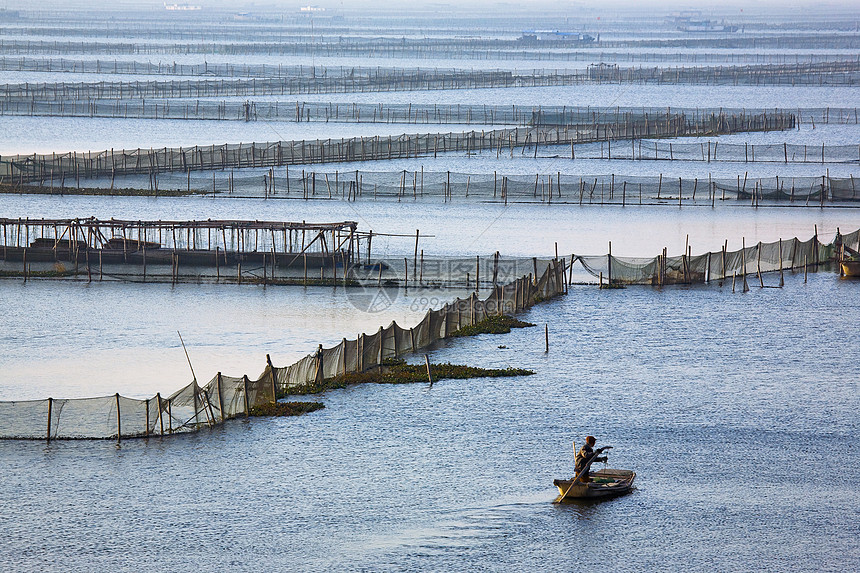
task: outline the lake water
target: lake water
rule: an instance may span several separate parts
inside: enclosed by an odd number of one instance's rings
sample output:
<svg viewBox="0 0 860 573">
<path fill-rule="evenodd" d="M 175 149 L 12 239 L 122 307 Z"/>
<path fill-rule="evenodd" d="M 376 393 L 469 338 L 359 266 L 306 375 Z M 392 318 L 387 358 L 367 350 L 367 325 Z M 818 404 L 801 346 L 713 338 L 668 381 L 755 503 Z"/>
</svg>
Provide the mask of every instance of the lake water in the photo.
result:
<svg viewBox="0 0 860 573">
<path fill-rule="evenodd" d="M 860 283 L 822 271 L 808 276 L 788 275 L 785 288 L 732 293 L 729 285 L 610 291 L 574 286 L 568 296 L 537 306 L 522 317 L 540 325 L 505 335 L 446 341 L 430 352 L 432 361 L 532 368 L 536 375 L 511 379 L 480 379 L 411 386 L 359 386 L 322 395 L 326 409 L 300 418 L 239 420 L 194 435 L 122 442 L 0 442 L 6 478 L 0 486 L 0 500 L 13 511 L 2 514 L 0 548 L 10 572 L 43 569 L 61 559 L 67 571 L 126 570 L 143 562 L 165 570 L 202 562 L 238 570 L 276 569 L 307 570 L 565 569 L 573 559 L 621 570 L 757 570 L 760 563 L 800 570 L 840 571 L 860 557 L 858 522 L 857 386 L 854 332 Z M 261 372 L 265 353 L 282 366 L 325 344 L 395 321 L 407 326 L 417 322 L 427 305 L 465 294 L 457 291 L 409 292 L 382 314 L 362 313 L 341 289 L 198 285 L 138 285 L 5 280 L 1 283 L 3 399 L 170 393 L 191 379 L 175 331 L 182 330 L 199 378 Z M 433 222 L 438 237 L 425 240 L 439 253 L 488 251 L 500 242 L 512 254 L 547 253 L 550 238 L 560 238 L 563 251 L 604 253 L 602 239 L 617 240 L 614 253 L 654 254 L 664 242 L 680 252 L 683 231 L 693 231 L 693 244 L 718 248 L 723 236 L 767 239 L 818 226 L 823 238 L 845 219 L 839 210 L 686 210 L 601 208 L 564 210 L 522 205 L 507 211 L 481 235 L 473 223 L 481 206 L 433 206 L 417 212 L 387 203 L 366 208 L 380 228 L 404 231 Z M 636 491 L 606 503 L 554 506 L 552 479 L 572 474 L 572 441 L 590 433 L 614 447 L 611 465 L 638 471 Z M 163 212 L 165 200 L 19 197 L 29 213 L 89 206 L 91 213 Z M 261 201 L 180 199 L 168 202 L 174 215 L 245 216 L 269 205 Z M 272 214 L 341 219 L 350 205 L 300 204 L 302 211 Z M 549 323 L 551 351 L 544 354 L 542 327 Z"/>
<path fill-rule="evenodd" d="M 854 333 L 860 283 L 822 274 L 788 276 L 785 288 L 732 293 L 729 287 L 630 288 L 619 292 L 573 287 L 570 295 L 532 309 L 523 318 L 550 326 L 550 353 L 544 354 L 541 328 L 518 330 L 509 335 L 446 342 L 430 353 L 434 361 L 532 368 L 537 374 L 523 378 L 441 381 L 433 386 L 360 386 L 324 394 L 325 410 L 299 418 L 238 420 L 192 435 L 122 442 L 0 442 L 5 479 L 0 484 L 2 538 L 0 548 L 8 572 L 61 567 L 66 571 L 188 568 L 196 563 L 236 570 L 405 570 L 568 569 L 574 560 L 591 569 L 692 571 L 769 569 L 843 571 L 860 558 L 858 515 L 858 396 Z M 637 490 L 610 502 L 555 506 L 552 479 L 572 475 L 572 441 L 591 433 L 598 436 L 598 445 L 613 445 L 611 465 L 637 470 Z M 210 336 L 221 344 L 238 346 L 256 336 L 258 355 L 278 336 L 254 319 Z M 122 390 L 124 373 L 136 366 L 120 357 L 110 369 Z M 84 296 L 58 303 L 91 311 Z M 86 345 L 67 359 L 86 363 L 91 353 Z M 102 329 L 82 320 L 81 328 L 96 336 Z M 124 319 L 114 327 L 123 333 L 134 320 Z M 145 322 L 156 331 L 163 318 Z M 102 375 L 97 354 L 93 376 Z M 20 336 L 33 337 L 19 322 Z M 59 379 L 57 388 L 76 383 Z"/>
<path fill-rule="evenodd" d="M 860 282 L 823 269 L 808 276 L 787 273 L 784 288 L 737 289 L 725 284 L 608 290 L 573 285 L 568 295 L 533 307 L 521 317 L 538 325 L 504 335 L 442 341 L 428 352 L 432 361 L 533 369 L 533 376 L 397 386 L 360 385 L 318 396 L 325 409 L 297 418 L 237 420 L 195 434 L 143 440 L 30 442 L 0 440 L 0 562 L 4 571 L 114 571 L 216 569 L 243 571 L 478 571 L 604 569 L 619 571 L 851 571 L 860 563 L 860 489 L 858 344 Z M 216 374 L 257 376 L 268 353 L 282 367 L 317 349 L 391 323 L 414 326 L 427 310 L 467 293 L 459 289 L 401 291 L 388 309 L 370 314 L 344 288 L 142 284 L 4 279 L 0 281 L 0 400 L 169 394 L 192 379 L 177 333 L 181 330 L 199 381 Z M 629 258 L 681 253 L 688 240 L 693 254 L 793 237 L 808 239 L 817 227 L 821 241 L 860 228 L 860 211 L 853 208 L 711 207 L 494 204 L 434 201 L 309 201 L 217 197 L 156 198 L 0 195 L 0 217 L 357 221 L 361 229 L 410 237 L 374 237 L 374 252 L 384 259 L 411 256 L 416 228 L 427 256 L 539 256 L 607 253 Z M 212 122 L 73 118 L 0 117 L 1 154 L 379 135 L 472 129 L 464 126 Z M 858 87 L 694 86 L 590 85 L 553 88 L 378 93 L 282 98 L 293 100 L 407 103 L 785 108 L 856 107 Z M 468 173 L 663 174 L 673 177 L 743 176 L 857 176 L 856 163 L 821 165 L 575 160 L 559 147 L 558 153 L 458 156 L 315 167 L 321 170 L 429 170 Z M 611 446 L 610 466 L 636 470 L 636 490 L 610 502 L 554 505 L 553 479 L 572 476 L 573 450 L 589 433 Z M 804 126 L 794 131 L 720 137 L 720 142 L 857 145 L 856 125 Z M 507 68 L 556 67 L 545 62 L 391 59 L 292 57 L 290 63 Z M 9 73 L 1 81 L 96 81 L 103 76 Z M 116 56 L 122 59 L 200 63 L 204 55 Z M 278 57 L 211 56 L 209 61 L 278 63 Z M 550 329 L 550 352 L 544 353 L 544 324 Z M 765 286 L 777 287 L 778 277 L 765 275 Z M 558 68 L 579 67 L 583 62 L 558 62 Z"/>
</svg>

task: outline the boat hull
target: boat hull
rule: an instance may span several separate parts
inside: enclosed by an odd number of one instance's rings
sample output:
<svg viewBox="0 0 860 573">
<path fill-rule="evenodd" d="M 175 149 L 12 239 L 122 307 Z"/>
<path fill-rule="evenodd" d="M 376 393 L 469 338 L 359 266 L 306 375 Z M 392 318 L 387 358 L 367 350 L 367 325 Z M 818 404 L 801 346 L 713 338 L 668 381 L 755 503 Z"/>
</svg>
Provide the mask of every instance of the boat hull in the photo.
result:
<svg viewBox="0 0 860 573">
<path fill-rule="evenodd" d="M 843 275 L 849 277 L 860 277 L 860 261 L 848 261 L 846 260 L 841 263 Z"/>
<path fill-rule="evenodd" d="M 36 246 L 24 247 L 0 247 L 0 260 L 12 262 L 22 262 L 26 259 L 27 263 L 48 262 L 75 262 L 85 264 L 89 261 L 94 264 L 130 264 L 141 265 L 145 261 L 150 265 L 172 265 L 175 257 L 180 266 L 208 267 L 236 265 L 240 261 L 244 264 L 271 264 L 274 255 L 276 266 L 284 268 L 314 268 L 350 265 L 351 259 L 348 251 L 337 251 L 335 255 L 316 252 L 312 253 L 293 253 L 253 251 L 244 252 L 228 251 L 151 248 L 145 242 L 146 250 L 136 248 L 138 244 L 129 241 L 126 249 L 116 248 L 119 243 L 111 243 L 110 247 L 101 249 L 87 248 L 85 243 L 78 249 L 70 248 L 67 242 L 55 248 L 43 243 Z"/>
<path fill-rule="evenodd" d="M 554 480 L 554 484 L 559 490 L 559 497 L 556 501 L 565 501 L 575 499 L 595 499 L 616 496 L 626 494 L 632 490 L 636 473 L 630 470 L 608 469 L 603 469 L 589 474 L 592 480 L 587 483 L 578 483 L 572 486 L 573 480 Z"/>
</svg>

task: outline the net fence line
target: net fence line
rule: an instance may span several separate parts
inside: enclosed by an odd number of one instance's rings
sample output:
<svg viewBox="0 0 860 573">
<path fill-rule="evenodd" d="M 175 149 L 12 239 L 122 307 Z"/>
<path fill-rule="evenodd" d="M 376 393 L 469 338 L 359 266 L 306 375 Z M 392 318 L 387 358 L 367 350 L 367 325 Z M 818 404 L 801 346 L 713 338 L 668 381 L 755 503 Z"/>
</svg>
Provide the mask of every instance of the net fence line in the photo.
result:
<svg viewBox="0 0 860 573">
<path fill-rule="evenodd" d="M 0 85 L 0 99 L 33 99 L 50 100 L 75 98 L 85 99 L 175 98 L 278 95 L 317 93 L 339 93 L 439 90 L 564 85 L 576 78 L 577 74 L 549 72 L 515 73 L 508 71 L 409 69 L 402 68 L 369 68 L 360 73 L 351 73 L 341 76 L 297 76 L 242 79 L 145 80 L 141 81 L 61 82 L 10 84 Z"/>
<path fill-rule="evenodd" d="M 242 415 L 248 415 L 253 407 L 275 401 L 277 396 L 346 372 L 357 372 L 379 367 L 388 359 L 407 355 L 429 347 L 464 326 L 478 322 L 487 317 L 520 312 L 543 300 L 565 293 L 564 263 L 552 259 L 539 277 L 528 275 L 496 288 L 486 299 L 481 299 L 474 293 L 466 299 L 458 299 L 437 310 L 429 310 L 421 321 L 412 328 L 402 328 L 394 322 L 371 334 L 361 334 L 355 339 L 344 339 L 332 348 L 319 347 L 316 352 L 286 367 L 275 367 L 269 358 L 263 373 L 255 379 L 225 376 L 219 373 L 202 387 L 195 381 L 165 398 L 159 394 L 149 399 L 133 399 L 118 395 L 83 399 L 54 399 L 0 402 L 0 439 L 116 439 L 171 435 L 196 431 Z"/>
<path fill-rule="evenodd" d="M 302 76 L 346 75 L 353 67 L 345 67 L 269 64 L 248 64 L 205 62 L 192 64 L 162 61 L 155 62 L 139 60 L 50 58 L 17 57 L 2 55 L 0 59 L 0 71 L 50 73 L 74 73 L 89 74 L 202 76 L 232 78 L 256 78 Z M 590 62 L 659 62 L 698 63 L 803 65 L 847 60 L 845 53 L 816 54 L 752 53 L 624 52 L 593 49 L 577 51 L 551 52 L 544 50 L 524 50 L 508 54 L 515 59 Z"/>
<path fill-rule="evenodd" d="M 860 182 L 852 174 L 847 177 L 819 176 L 729 177 L 675 178 L 661 175 L 647 176 L 601 174 L 587 175 L 561 172 L 528 174 L 442 172 L 429 170 L 376 172 L 359 170 L 343 171 L 322 171 L 284 168 L 252 169 L 198 172 L 192 174 L 164 173 L 155 177 L 132 175 L 114 178 L 104 177 L 81 180 L 82 188 L 102 190 L 105 195 L 120 189 L 148 189 L 154 195 L 161 189 L 177 189 L 220 197 L 314 200 L 417 202 L 421 201 L 523 203 L 602 205 L 702 205 L 735 204 L 744 200 L 753 205 L 770 202 L 807 206 L 860 200 Z M 65 192 L 60 180 L 33 181 L 39 192 L 61 194 Z"/>
<path fill-rule="evenodd" d="M 782 143 L 759 144 L 743 143 L 727 143 L 716 141 L 708 141 L 697 143 L 684 143 L 653 141 L 639 139 L 631 140 L 629 145 L 621 144 L 612 145 L 611 140 L 605 145 L 579 146 L 579 152 L 573 148 L 570 156 L 582 159 L 599 159 L 681 161 L 754 163 L 758 162 L 771 163 L 860 163 L 860 144 L 854 145 L 814 145 Z"/>
<path fill-rule="evenodd" d="M 175 54 L 260 55 L 340 57 L 357 56 L 380 58 L 410 57 L 427 58 L 466 58 L 483 60 L 593 61 L 599 58 L 618 59 L 616 55 L 605 51 L 611 49 L 633 50 L 623 55 L 633 61 L 671 62 L 676 61 L 701 61 L 677 52 L 666 56 L 659 52 L 636 58 L 643 48 L 661 48 L 736 49 L 759 50 L 766 48 L 791 49 L 849 50 L 859 48 L 856 36 L 836 34 L 790 36 L 746 36 L 741 38 L 689 38 L 673 40 L 626 40 L 591 42 L 559 42 L 539 41 L 540 50 L 534 44 L 516 40 L 486 40 L 447 38 L 413 39 L 379 39 L 357 38 L 352 42 L 338 37 L 336 42 L 319 41 L 319 35 L 310 41 L 274 42 L 225 41 L 152 43 L 107 41 L 40 40 L 0 39 L 0 53 L 12 55 L 31 55 L 44 54 L 65 56 L 70 54 L 117 55 L 166 55 Z M 821 60 L 797 58 L 787 55 L 774 61 L 781 64 L 801 63 Z M 748 62 L 750 58 L 733 60 L 727 55 L 716 53 L 728 62 Z M 763 57 L 752 61 L 762 62 Z M 846 54 L 837 54 L 842 59 Z"/>
<path fill-rule="evenodd" d="M 250 167 L 274 167 L 287 165 L 413 158 L 449 152 L 473 153 L 482 150 L 495 150 L 499 157 L 504 150 L 513 154 L 514 148 L 532 146 L 536 156 L 538 147 L 620 139 L 633 139 L 645 137 L 675 137 L 791 129 L 795 127 L 794 114 L 766 113 L 758 115 L 718 115 L 695 118 L 673 115 L 614 123 L 601 123 L 578 126 L 512 128 L 463 132 L 404 134 L 397 136 L 377 136 L 305 141 L 288 141 L 151 149 L 117 150 L 5 156 L 0 159 L 0 177 L 9 177 L 8 183 L 53 180 L 59 179 L 62 187 L 66 177 L 74 177 L 77 185 L 81 178 L 180 171 L 188 174 L 192 171 Z"/>
<path fill-rule="evenodd" d="M 668 256 L 665 248 L 662 254 L 651 258 L 615 257 L 611 253 L 599 256 L 583 255 L 576 256 L 572 259 L 591 275 L 598 278 L 601 284 L 616 285 L 650 285 L 693 284 L 719 281 L 740 279 L 746 289 L 748 275 L 755 275 L 764 288 L 762 273 L 780 272 L 780 285 L 784 270 L 813 269 L 824 263 L 839 262 L 844 253 L 842 245 L 855 251 L 860 250 L 860 230 L 843 235 L 838 232 L 832 241 L 826 244 L 819 241 L 817 233 L 805 241 L 795 238 L 767 243 L 762 242 L 733 251 L 728 251 L 725 244 L 721 251 L 692 256 L 689 245 L 686 253 L 679 256 Z M 569 269 L 572 281 L 574 264 Z"/>
<path fill-rule="evenodd" d="M 601 83 L 634 83 L 732 85 L 856 85 L 860 79 L 860 59 L 835 62 L 785 65 L 768 64 L 740 66 L 656 67 L 620 67 L 614 64 L 591 65 L 583 70 L 535 70 L 528 72 L 497 70 L 366 68 L 364 72 L 338 76 L 285 77 L 240 79 L 214 79 L 24 83 L 0 85 L 0 99 L 48 100 L 65 99 L 191 98 L 208 97 L 281 95 L 315 93 L 441 90 L 518 87 L 556 86 Z"/>
<path fill-rule="evenodd" d="M 213 78 L 259 79 L 324 78 L 385 79 L 405 77 L 432 77 L 425 74 L 457 76 L 474 72 L 476 78 L 485 77 L 480 70 L 467 70 L 455 68 L 423 68 L 419 67 L 391 68 L 386 67 L 265 64 L 245 64 L 206 62 L 194 64 L 120 60 L 92 60 L 57 58 L 15 58 L 0 55 L 0 71 L 20 71 L 56 73 L 83 73 L 129 75 L 171 75 L 192 77 L 201 76 Z M 486 74 L 527 75 L 559 74 L 568 70 L 496 70 L 485 70 Z"/>
<path fill-rule="evenodd" d="M 668 84 L 719 85 L 856 85 L 860 80 L 860 58 L 856 61 L 849 60 L 803 64 L 769 64 L 738 66 L 649 67 L 621 67 L 616 64 L 607 64 L 603 63 L 590 65 L 586 71 L 589 81 L 600 83 L 645 83 Z"/>
<path fill-rule="evenodd" d="M 303 101 L 151 99 L 73 99 L 39 100 L 0 99 L 0 115 L 23 116 L 88 117 L 134 119 L 173 119 L 196 120 L 360 123 L 451 124 L 562 126 L 615 123 L 621 124 L 632 121 L 658 121 L 671 115 L 681 115 L 695 122 L 702 122 L 721 115 L 734 116 L 757 116 L 773 113 L 796 116 L 797 124 L 858 124 L 858 108 L 805 108 L 791 109 L 693 108 L 537 106 L 459 104 L 309 102 Z"/>
<path fill-rule="evenodd" d="M 607 47 L 624 47 L 641 49 L 649 47 L 672 48 L 706 48 L 762 50 L 766 48 L 807 50 L 812 49 L 857 49 L 859 41 L 856 35 L 849 35 L 838 33 L 806 33 L 787 35 L 733 35 L 726 37 L 707 37 L 663 39 L 635 39 L 600 42 Z"/>
</svg>

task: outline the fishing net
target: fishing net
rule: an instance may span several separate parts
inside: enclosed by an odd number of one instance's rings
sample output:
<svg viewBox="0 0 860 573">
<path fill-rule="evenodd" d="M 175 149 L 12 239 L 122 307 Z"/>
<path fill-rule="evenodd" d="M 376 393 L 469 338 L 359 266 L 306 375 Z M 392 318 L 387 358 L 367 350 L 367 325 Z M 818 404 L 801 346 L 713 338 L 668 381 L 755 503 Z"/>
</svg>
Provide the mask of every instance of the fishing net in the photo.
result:
<svg viewBox="0 0 860 573">
<path fill-rule="evenodd" d="M 371 334 L 362 334 L 356 339 L 346 340 L 331 348 L 319 347 L 318 351 L 286 367 L 275 367 L 269 364 L 257 378 L 223 376 L 220 372 L 202 387 L 195 381 L 165 398 L 160 395 L 144 400 L 127 398 L 119 395 L 80 399 L 56 399 L 0 402 L 0 438 L 33 439 L 81 439 L 146 437 L 195 431 L 250 412 L 254 406 L 272 402 L 278 394 L 347 372 L 356 372 L 379 366 L 387 359 L 398 357 L 426 348 L 464 326 L 478 322 L 490 316 L 515 313 L 545 299 L 565 292 L 564 261 L 541 262 L 542 275 L 524 276 L 504 285 L 495 287 L 487 298 L 481 299 L 474 293 L 466 299 L 458 299 L 440 309 L 428 311 L 418 324 L 408 329 L 393 323 Z"/>
</svg>

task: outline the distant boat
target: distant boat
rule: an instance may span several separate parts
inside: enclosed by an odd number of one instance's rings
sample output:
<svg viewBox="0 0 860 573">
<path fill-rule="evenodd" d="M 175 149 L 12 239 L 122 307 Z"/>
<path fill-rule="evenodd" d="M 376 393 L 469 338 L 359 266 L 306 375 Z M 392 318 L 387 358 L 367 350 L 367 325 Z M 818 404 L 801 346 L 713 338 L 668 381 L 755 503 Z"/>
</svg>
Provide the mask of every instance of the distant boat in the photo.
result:
<svg viewBox="0 0 860 573">
<path fill-rule="evenodd" d="M 603 469 L 589 474 L 592 481 L 586 482 L 578 481 L 574 479 L 564 480 L 554 480 L 554 484 L 559 490 L 560 496 L 556 499 L 556 503 L 573 499 L 593 499 L 611 497 L 625 494 L 631 492 L 636 474 L 632 470 L 612 469 Z"/>
<path fill-rule="evenodd" d="M 678 27 L 679 30 L 685 32 L 737 32 L 739 28 L 735 25 L 728 25 L 724 23 L 719 24 L 709 20 L 688 20 Z"/>
<path fill-rule="evenodd" d="M 568 32 L 556 30 L 531 30 L 527 31 L 523 31 L 522 35 L 517 40 L 519 43 L 532 44 L 549 42 L 574 43 L 581 43 L 586 44 L 594 42 L 595 38 L 587 34 L 575 32 Z"/>
</svg>

